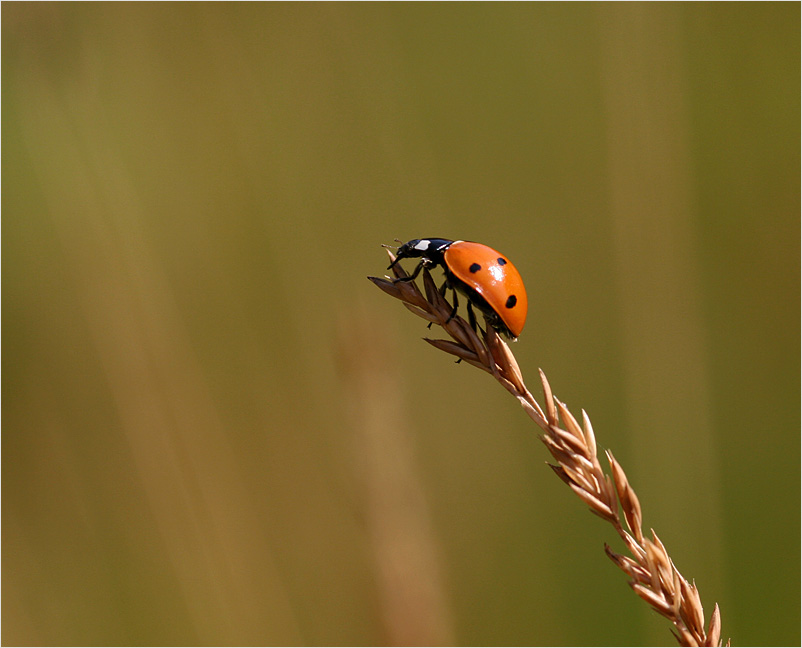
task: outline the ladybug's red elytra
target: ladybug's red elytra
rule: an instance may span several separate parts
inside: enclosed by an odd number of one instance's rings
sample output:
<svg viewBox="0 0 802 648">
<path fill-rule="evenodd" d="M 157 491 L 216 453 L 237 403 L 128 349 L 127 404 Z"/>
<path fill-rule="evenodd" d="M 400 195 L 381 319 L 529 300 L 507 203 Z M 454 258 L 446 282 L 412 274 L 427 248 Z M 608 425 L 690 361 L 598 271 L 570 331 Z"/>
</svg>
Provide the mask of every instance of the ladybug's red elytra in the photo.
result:
<svg viewBox="0 0 802 648">
<path fill-rule="evenodd" d="M 528 302 L 523 280 L 514 265 L 504 256 L 487 246 L 474 242 L 436 238 L 410 240 L 399 247 L 396 258 L 390 266 L 391 269 L 401 258 L 422 258 L 412 275 L 395 281 L 408 281 L 414 279 L 424 267 L 441 266 L 447 278 L 440 291 L 444 294 L 447 287 L 463 293 L 469 300 L 469 314 L 474 322 L 471 304 L 477 307 L 485 316 L 489 324 L 499 332 L 512 339 L 517 339 L 523 328 L 527 317 Z M 454 313 L 458 303 L 455 294 Z"/>
</svg>

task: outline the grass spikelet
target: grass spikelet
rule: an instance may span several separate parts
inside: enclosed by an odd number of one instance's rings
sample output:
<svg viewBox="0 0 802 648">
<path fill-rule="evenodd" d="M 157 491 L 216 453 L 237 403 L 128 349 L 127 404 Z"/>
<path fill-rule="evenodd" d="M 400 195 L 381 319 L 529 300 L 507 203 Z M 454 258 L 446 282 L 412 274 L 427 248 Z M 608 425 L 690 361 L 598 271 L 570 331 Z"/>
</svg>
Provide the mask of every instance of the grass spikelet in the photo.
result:
<svg viewBox="0 0 802 648">
<path fill-rule="evenodd" d="M 556 398 L 543 371 L 539 372 L 544 401 L 543 407 L 526 387 L 518 362 L 506 342 L 485 321 L 485 329 L 475 330 L 461 317 L 452 313 L 453 307 L 439 292 L 428 270 L 424 268 L 422 273 L 425 295 L 412 280 L 395 281 L 390 278 L 367 277 L 387 294 L 403 302 L 409 310 L 428 322 L 442 327 L 452 340 L 423 338 L 432 346 L 490 374 L 517 399 L 529 416 L 542 431 L 541 438 L 556 464 L 549 464 L 557 476 L 571 488 L 593 513 L 610 523 L 631 555 L 617 554 L 605 543 L 604 552 L 627 576 L 634 592 L 653 609 L 672 623 L 672 632 L 682 646 L 721 646 L 721 614 L 717 604 L 706 627 L 700 595 L 695 585 L 688 582 L 677 569 L 663 544 L 652 529 L 653 541 L 643 535 L 641 504 L 622 467 L 608 450 L 609 473 L 605 471 L 598 458 L 595 435 L 588 415 L 582 410 L 581 425 L 565 404 Z M 409 277 L 399 263 L 392 267 L 397 280 Z M 396 257 L 388 251 L 391 261 Z"/>
</svg>

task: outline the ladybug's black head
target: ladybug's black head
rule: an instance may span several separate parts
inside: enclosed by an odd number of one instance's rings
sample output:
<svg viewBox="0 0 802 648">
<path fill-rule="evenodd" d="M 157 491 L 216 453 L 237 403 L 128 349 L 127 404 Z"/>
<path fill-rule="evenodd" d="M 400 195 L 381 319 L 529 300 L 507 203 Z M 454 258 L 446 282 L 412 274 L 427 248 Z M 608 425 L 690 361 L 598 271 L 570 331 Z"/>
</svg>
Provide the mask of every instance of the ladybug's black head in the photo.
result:
<svg viewBox="0 0 802 648">
<path fill-rule="evenodd" d="M 421 247 L 415 247 L 421 244 L 421 239 L 413 239 L 401 245 L 398 249 L 396 257 L 399 258 L 410 258 L 423 256 L 428 248 L 425 244 Z"/>
<path fill-rule="evenodd" d="M 452 240 L 435 238 L 427 239 L 413 239 L 401 245 L 398 249 L 395 260 L 390 267 L 391 269 L 401 258 L 414 258 L 423 257 L 430 260 L 433 263 L 441 263 L 444 252 L 453 242 Z"/>
</svg>

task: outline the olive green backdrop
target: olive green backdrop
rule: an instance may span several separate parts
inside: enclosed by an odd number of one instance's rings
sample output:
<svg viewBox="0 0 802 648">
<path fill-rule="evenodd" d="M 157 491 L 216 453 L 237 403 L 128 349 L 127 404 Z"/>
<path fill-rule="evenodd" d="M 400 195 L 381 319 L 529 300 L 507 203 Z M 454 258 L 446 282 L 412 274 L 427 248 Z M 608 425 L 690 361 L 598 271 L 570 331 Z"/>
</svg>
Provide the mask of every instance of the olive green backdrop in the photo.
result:
<svg viewBox="0 0 802 648">
<path fill-rule="evenodd" d="M 365 280 L 388 265 L 381 243 L 431 236 L 480 240 L 510 255 L 528 284 L 530 319 L 514 350 L 533 391 L 540 366 L 571 410 L 589 412 L 601 447 L 613 449 L 642 500 L 645 527 L 656 529 L 683 575 L 696 580 L 707 614 L 720 603 L 724 637 L 739 645 L 800 645 L 800 11 L 799 3 L 513 4 L 104 4 L 2 4 L 2 505 L 2 639 L 4 644 L 462 644 L 631 645 L 673 642 L 667 623 L 637 598 L 602 549 L 617 538 L 543 465 L 548 455 L 519 405 L 488 376 L 425 345 L 426 325 Z"/>
</svg>

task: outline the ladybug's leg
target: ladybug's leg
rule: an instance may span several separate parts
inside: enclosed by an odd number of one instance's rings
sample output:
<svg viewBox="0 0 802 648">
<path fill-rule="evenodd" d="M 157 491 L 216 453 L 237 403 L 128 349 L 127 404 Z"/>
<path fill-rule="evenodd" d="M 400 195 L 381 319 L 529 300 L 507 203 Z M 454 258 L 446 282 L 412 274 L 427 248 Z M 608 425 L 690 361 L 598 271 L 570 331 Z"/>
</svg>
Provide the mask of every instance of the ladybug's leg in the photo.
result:
<svg viewBox="0 0 802 648">
<path fill-rule="evenodd" d="M 441 286 L 438 290 L 439 294 L 444 298 L 448 283 L 447 279 Z M 427 329 L 431 329 L 433 322 L 431 322 L 427 325 Z"/>
<path fill-rule="evenodd" d="M 457 290 L 451 286 L 448 285 L 448 281 L 446 281 L 441 288 L 441 293 L 445 298 L 445 292 L 448 287 L 452 288 L 454 298 L 454 302 L 453 309 L 446 323 L 450 322 L 456 315 L 458 308 L 458 301 Z M 462 358 L 458 358 L 455 362 L 457 364 L 461 363 Z M 469 302 L 469 308 L 470 306 L 470 300 Z"/>
<path fill-rule="evenodd" d="M 455 289 L 454 292 L 454 304 L 451 312 L 448 318 L 445 323 L 449 323 L 453 319 L 457 312 L 458 307 L 457 294 Z M 445 294 L 449 286 L 447 279 L 441 286 L 438 290 L 439 294 L 445 299 Z M 427 325 L 427 328 L 431 328 L 432 322 Z"/>
<path fill-rule="evenodd" d="M 467 308 L 468 312 L 469 322 L 473 330 L 478 334 L 477 327 L 477 321 L 473 310 L 471 301 L 469 299 Z"/>
<path fill-rule="evenodd" d="M 446 322 L 448 323 L 456 316 L 458 308 L 458 298 L 456 289 L 452 289 L 453 291 L 454 302 L 453 303 L 453 308 Z"/>
<path fill-rule="evenodd" d="M 458 302 L 457 301 L 457 292 L 454 288 L 454 308 L 450 316 L 448 322 L 456 315 Z M 462 362 L 462 358 L 458 358 L 455 363 L 458 364 Z M 470 300 L 468 300 L 468 307 L 470 310 Z"/>
<path fill-rule="evenodd" d="M 405 277 L 397 278 L 393 280 L 393 283 L 413 281 L 418 275 L 424 266 L 428 266 L 430 264 L 429 260 L 424 258 L 418 264 L 412 274 Z M 390 267 L 396 263 L 394 262 Z M 396 261 L 398 260 L 396 257 Z"/>
</svg>

